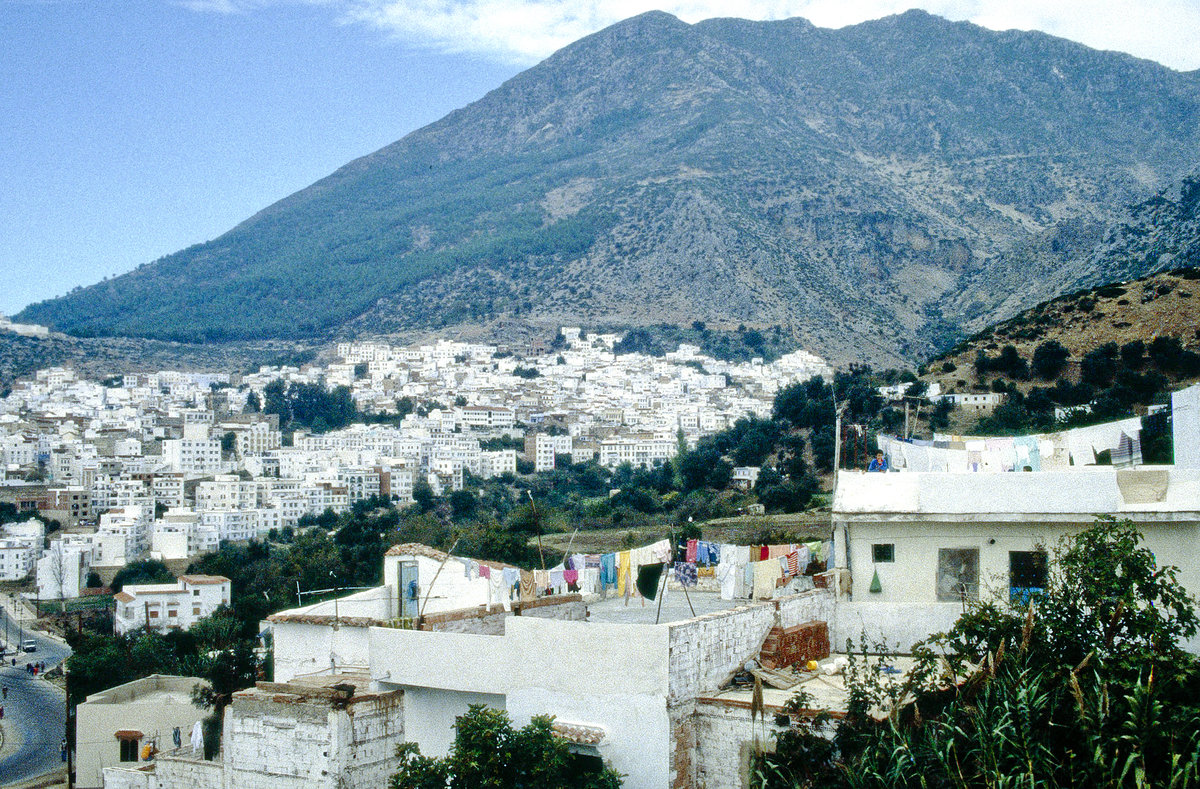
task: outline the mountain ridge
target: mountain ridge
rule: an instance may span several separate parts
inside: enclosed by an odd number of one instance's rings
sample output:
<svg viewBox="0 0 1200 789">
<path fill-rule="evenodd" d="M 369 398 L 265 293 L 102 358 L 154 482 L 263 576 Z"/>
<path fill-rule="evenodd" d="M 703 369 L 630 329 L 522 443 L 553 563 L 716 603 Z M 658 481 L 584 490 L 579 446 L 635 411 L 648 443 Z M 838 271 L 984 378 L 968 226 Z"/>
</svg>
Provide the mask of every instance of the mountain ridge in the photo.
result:
<svg viewBox="0 0 1200 789">
<path fill-rule="evenodd" d="M 519 319 L 537 325 L 586 322 L 780 325 L 804 346 L 842 362 L 920 359 L 964 330 L 975 302 L 986 308 L 1005 301 L 989 291 L 988 262 L 1064 222 L 1107 227 L 1134 201 L 1200 159 L 1200 72 L 1184 72 L 1039 34 L 991 31 L 916 11 L 833 31 L 799 20 L 764 23 L 722 18 L 689 25 L 663 12 L 649 12 L 583 38 L 471 103 L 269 206 L 221 236 L 99 285 L 27 308 L 19 317 L 77 334 L 126 334 L 172 339 L 303 338 L 396 333 Z"/>
</svg>

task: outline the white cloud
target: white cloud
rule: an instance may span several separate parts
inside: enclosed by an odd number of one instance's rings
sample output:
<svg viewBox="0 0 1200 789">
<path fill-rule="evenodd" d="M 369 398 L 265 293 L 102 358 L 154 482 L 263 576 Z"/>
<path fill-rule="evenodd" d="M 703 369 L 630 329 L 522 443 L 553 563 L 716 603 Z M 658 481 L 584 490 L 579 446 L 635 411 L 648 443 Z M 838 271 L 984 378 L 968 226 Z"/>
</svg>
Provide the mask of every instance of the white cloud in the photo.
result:
<svg viewBox="0 0 1200 789">
<path fill-rule="evenodd" d="M 231 13 L 279 3 L 325 4 L 337 9 L 342 21 L 369 25 L 417 45 L 440 51 L 475 53 L 520 64 L 531 64 L 565 45 L 623 19 L 651 10 L 663 10 L 691 23 L 710 18 L 732 16 L 763 20 L 803 17 L 822 27 L 841 27 L 919 7 L 952 20 L 968 20 L 992 29 L 1038 30 L 1098 48 L 1123 51 L 1183 70 L 1200 68 L 1200 4 L 1194 0 L 934 0 L 743 0 L 735 4 L 718 0 L 442 0 L 176 0 L 193 9 Z"/>
</svg>

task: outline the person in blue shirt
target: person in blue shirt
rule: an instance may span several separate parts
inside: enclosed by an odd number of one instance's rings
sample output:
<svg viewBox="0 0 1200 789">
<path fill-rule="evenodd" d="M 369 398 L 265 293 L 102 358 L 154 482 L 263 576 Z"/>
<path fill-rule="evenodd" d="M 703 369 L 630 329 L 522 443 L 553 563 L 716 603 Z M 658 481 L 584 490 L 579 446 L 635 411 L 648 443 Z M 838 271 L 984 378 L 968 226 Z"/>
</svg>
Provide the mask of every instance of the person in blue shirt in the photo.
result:
<svg viewBox="0 0 1200 789">
<path fill-rule="evenodd" d="M 888 462 L 881 451 L 877 450 L 875 457 L 870 463 L 868 469 L 869 472 L 885 472 L 889 470 Z"/>
</svg>

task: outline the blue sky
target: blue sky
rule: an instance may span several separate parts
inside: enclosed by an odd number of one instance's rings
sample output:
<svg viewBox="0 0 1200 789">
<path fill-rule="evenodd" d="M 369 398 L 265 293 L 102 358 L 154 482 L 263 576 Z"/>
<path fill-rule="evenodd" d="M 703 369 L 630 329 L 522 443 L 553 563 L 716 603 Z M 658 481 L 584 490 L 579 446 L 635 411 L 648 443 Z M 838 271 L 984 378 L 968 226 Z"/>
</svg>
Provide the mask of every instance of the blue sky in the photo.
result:
<svg viewBox="0 0 1200 789">
<path fill-rule="evenodd" d="M 0 141 L 4 150 L 0 195 L 0 310 L 11 314 L 27 304 L 118 274 L 187 246 L 214 238 L 260 209 L 481 95 L 562 45 L 628 16 L 658 7 L 691 22 L 714 16 L 803 17 L 834 28 L 918 6 L 953 19 L 968 19 L 995 29 L 1039 29 L 1099 48 L 1122 50 L 1181 69 L 1200 69 L 1200 2 L 1193 0 L 762 0 L 722 3 L 715 0 L 152 0 L 0 0 Z"/>
</svg>

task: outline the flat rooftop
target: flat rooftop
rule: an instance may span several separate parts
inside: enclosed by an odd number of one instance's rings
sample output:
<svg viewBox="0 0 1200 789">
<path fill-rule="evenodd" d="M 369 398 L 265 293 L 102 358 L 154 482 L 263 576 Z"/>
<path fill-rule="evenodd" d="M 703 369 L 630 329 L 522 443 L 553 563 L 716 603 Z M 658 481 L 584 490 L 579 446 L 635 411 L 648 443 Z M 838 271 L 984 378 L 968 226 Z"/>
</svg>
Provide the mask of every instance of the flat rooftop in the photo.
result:
<svg viewBox="0 0 1200 789">
<path fill-rule="evenodd" d="M 662 599 L 661 614 L 657 623 L 662 624 L 684 621 L 699 616 L 744 606 L 752 602 L 745 599 L 723 600 L 717 592 L 690 590 L 686 593 L 670 588 Z M 612 591 L 609 598 L 587 603 L 589 622 L 629 624 L 654 624 L 659 608 L 659 602 L 631 596 L 627 601 Z"/>
<path fill-rule="evenodd" d="M 848 693 L 844 673 L 829 675 L 823 670 L 845 655 L 836 654 L 818 661 L 819 668 L 818 672 L 804 672 L 801 680 L 791 688 L 782 689 L 763 684 L 763 705 L 769 712 L 778 713 L 797 692 L 803 690 L 811 696 L 808 708 L 813 711 L 826 711 L 835 716 L 844 715 L 847 709 Z M 753 697 L 753 685 L 745 686 L 735 686 L 699 697 L 699 702 L 750 709 Z M 884 675 L 883 680 L 896 685 L 904 684 L 916 663 L 911 657 L 895 656 L 889 663 L 897 673 Z"/>
</svg>

